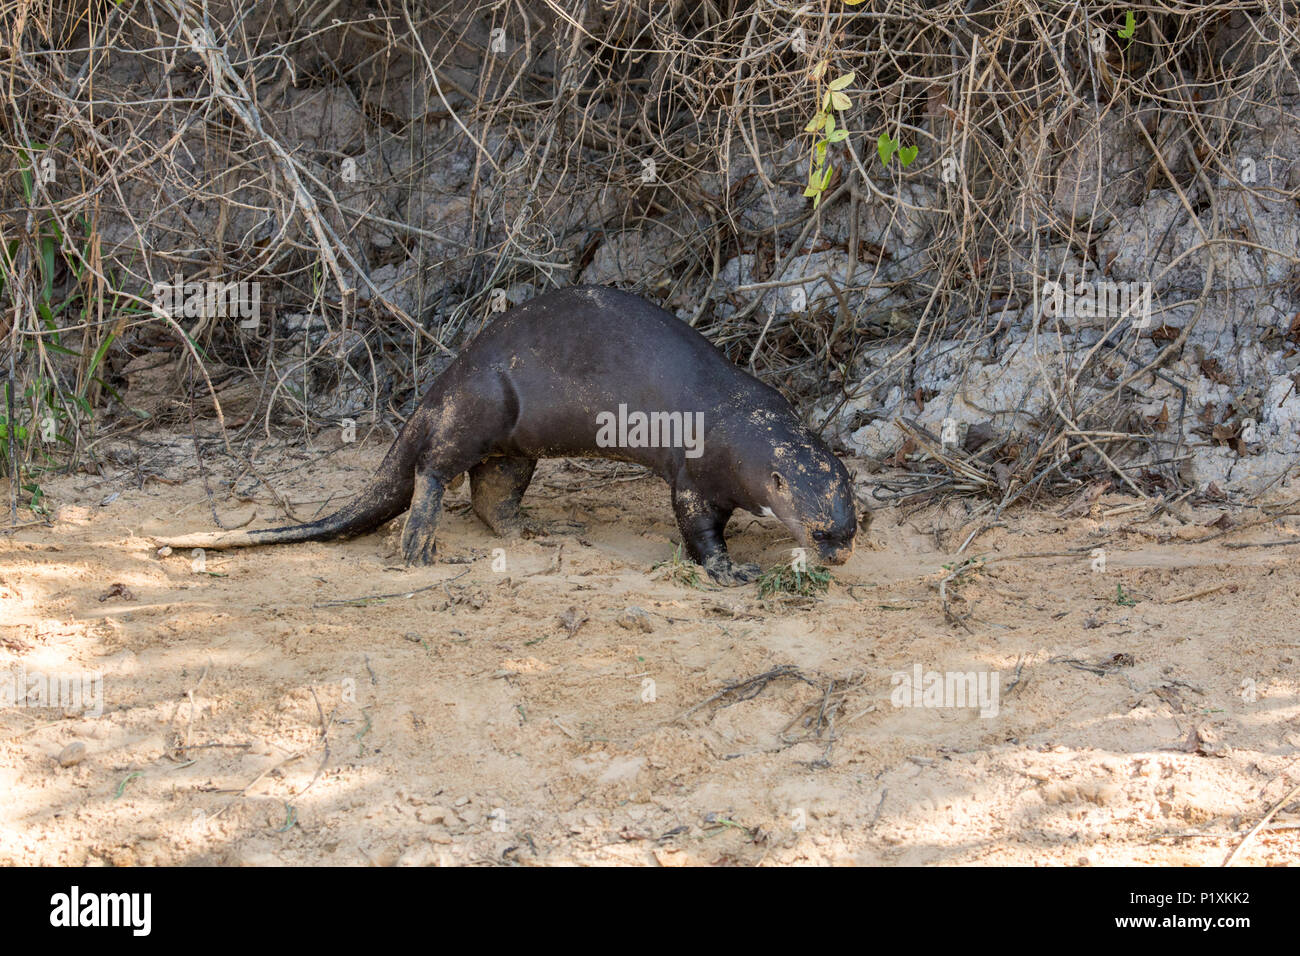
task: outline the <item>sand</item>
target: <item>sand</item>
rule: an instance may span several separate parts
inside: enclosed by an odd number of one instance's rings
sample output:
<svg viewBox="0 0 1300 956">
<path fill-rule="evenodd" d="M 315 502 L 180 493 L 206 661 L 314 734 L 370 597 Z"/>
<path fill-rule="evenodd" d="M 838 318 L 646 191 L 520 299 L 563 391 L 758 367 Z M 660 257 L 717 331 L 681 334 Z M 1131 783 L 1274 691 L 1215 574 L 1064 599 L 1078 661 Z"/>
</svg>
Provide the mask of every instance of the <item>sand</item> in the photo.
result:
<svg viewBox="0 0 1300 956">
<path fill-rule="evenodd" d="M 468 509 L 467 486 L 447 498 L 436 567 L 402 567 L 395 525 L 349 542 L 325 543 L 159 557 L 150 535 L 215 529 L 212 506 L 228 526 L 284 522 L 273 495 L 244 475 L 234 499 L 221 481 L 239 474 L 205 458 L 211 505 L 187 438 L 155 435 L 105 456 L 101 473 L 40 478 L 53 521 L 0 535 L 0 695 L 23 673 L 102 680 L 100 706 L 0 706 L 0 864 L 464 865 L 1099 864 L 1219 865 L 1300 781 L 1300 520 L 1247 507 L 1176 505 L 1176 518 L 1127 493 L 1015 509 L 955 554 L 985 519 L 972 498 L 907 510 L 883 506 L 824 596 L 759 599 L 757 588 L 685 587 L 651 566 L 671 557 L 677 537 L 665 484 L 604 463 L 544 462 L 524 503 L 549 534 L 508 542 L 493 537 Z M 342 503 L 378 463 L 384 445 L 369 441 L 330 450 L 262 449 L 257 467 L 303 519 Z M 1300 798 L 1293 796 L 1237 856 L 1238 866 L 1300 863 Z M 789 559 L 792 542 L 774 521 L 739 515 L 729 527 L 733 556 L 768 567 Z M 984 702 L 908 694 L 899 681 L 932 672 L 971 676 Z M 1294 540 L 1295 546 L 1228 548 L 1231 543 Z M 864 493 L 874 479 L 852 461 Z"/>
</svg>

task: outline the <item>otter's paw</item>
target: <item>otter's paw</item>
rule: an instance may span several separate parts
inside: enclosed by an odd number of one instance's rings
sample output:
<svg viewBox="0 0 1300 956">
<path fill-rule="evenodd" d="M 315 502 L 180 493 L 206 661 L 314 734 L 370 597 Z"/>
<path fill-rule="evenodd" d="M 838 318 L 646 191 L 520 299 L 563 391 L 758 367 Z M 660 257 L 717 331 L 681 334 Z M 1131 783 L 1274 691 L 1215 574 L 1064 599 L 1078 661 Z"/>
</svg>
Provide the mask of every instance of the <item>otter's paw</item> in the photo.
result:
<svg viewBox="0 0 1300 956">
<path fill-rule="evenodd" d="M 704 567 L 709 576 L 718 584 L 729 587 L 740 586 L 756 580 L 761 575 L 761 570 L 758 564 L 734 564 L 726 554 L 715 554 L 706 560 Z"/>
<path fill-rule="evenodd" d="M 401 548 L 407 566 L 428 566 L 434 564 L 436 560 L 436 545 L 433 531 L 408 522 L 403 531 L 401 542 Z"/>
</svg>

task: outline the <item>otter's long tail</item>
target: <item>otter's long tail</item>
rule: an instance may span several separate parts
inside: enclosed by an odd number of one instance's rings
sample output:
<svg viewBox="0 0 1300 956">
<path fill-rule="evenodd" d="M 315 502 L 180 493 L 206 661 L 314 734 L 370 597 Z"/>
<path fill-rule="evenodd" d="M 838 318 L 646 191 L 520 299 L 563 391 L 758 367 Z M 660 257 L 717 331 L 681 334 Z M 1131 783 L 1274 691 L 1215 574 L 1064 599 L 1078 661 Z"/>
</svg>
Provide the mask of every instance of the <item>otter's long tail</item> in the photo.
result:
<svg viewBox="0 0 1300 956">
<path fill-rule="evenodd" d="M 355 536 L 370 531 L 408 509 L 413 492 L 417 437 L 412 431 L 420 416 L 412 415 L 365 488 L 340 510 L 315 522 L 269 529 L 209 532 L 157 539 L 159 544 L 176 548 L 203 548 L 216 550 L 270 544 L 325 540 Z"/>
</svg>

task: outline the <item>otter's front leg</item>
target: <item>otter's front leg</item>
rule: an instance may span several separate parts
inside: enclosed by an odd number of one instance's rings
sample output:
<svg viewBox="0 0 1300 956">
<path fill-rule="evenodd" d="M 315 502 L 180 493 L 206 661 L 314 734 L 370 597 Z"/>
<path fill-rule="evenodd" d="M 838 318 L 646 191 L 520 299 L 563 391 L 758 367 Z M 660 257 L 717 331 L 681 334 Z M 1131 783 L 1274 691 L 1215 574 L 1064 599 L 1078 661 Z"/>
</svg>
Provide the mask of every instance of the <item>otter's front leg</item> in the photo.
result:
<svg viewBox="0 0 1300 956">
<path fill-rule="evenodd" d="M 434 563 L 436 554 L 435 531 L 444 493 L 447 483 L 442 476 L 429 467 L 419 466 L 416 471 L 412 497 L 401 539 L 401 547 L 407 565 L 429 566 Z"/>
<path fill-rule="evenodd" d="M 678 486 L 673 489 L 673 507 L 688 555 L 693 560 L 702 565 L 713 580 L 724 586 L 739 586 L 754 580 L 760 575 L 760 567 L 755 564 L 734 564 L 728 554 L 723 532 L 732 510 L 717 507 L 692 488 Z"/>
</svg>

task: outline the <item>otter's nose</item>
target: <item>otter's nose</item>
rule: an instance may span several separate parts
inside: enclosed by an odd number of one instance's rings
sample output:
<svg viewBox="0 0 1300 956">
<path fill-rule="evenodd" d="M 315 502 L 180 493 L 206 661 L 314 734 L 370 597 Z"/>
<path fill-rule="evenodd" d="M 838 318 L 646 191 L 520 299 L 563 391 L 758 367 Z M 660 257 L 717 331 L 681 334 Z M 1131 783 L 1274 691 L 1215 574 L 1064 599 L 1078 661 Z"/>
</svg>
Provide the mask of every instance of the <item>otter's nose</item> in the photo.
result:
<svg viewBox="0 0 1300 956">
<path fill-rule="evenodd" d="M 819 549 L 820 557 L 829 564 L 837 565 L 841 565 L 847 562 L 853 553 L 854 549 L 854 541 L 848 543 L 840 546 L 825 546 Z"/>
</svg>

